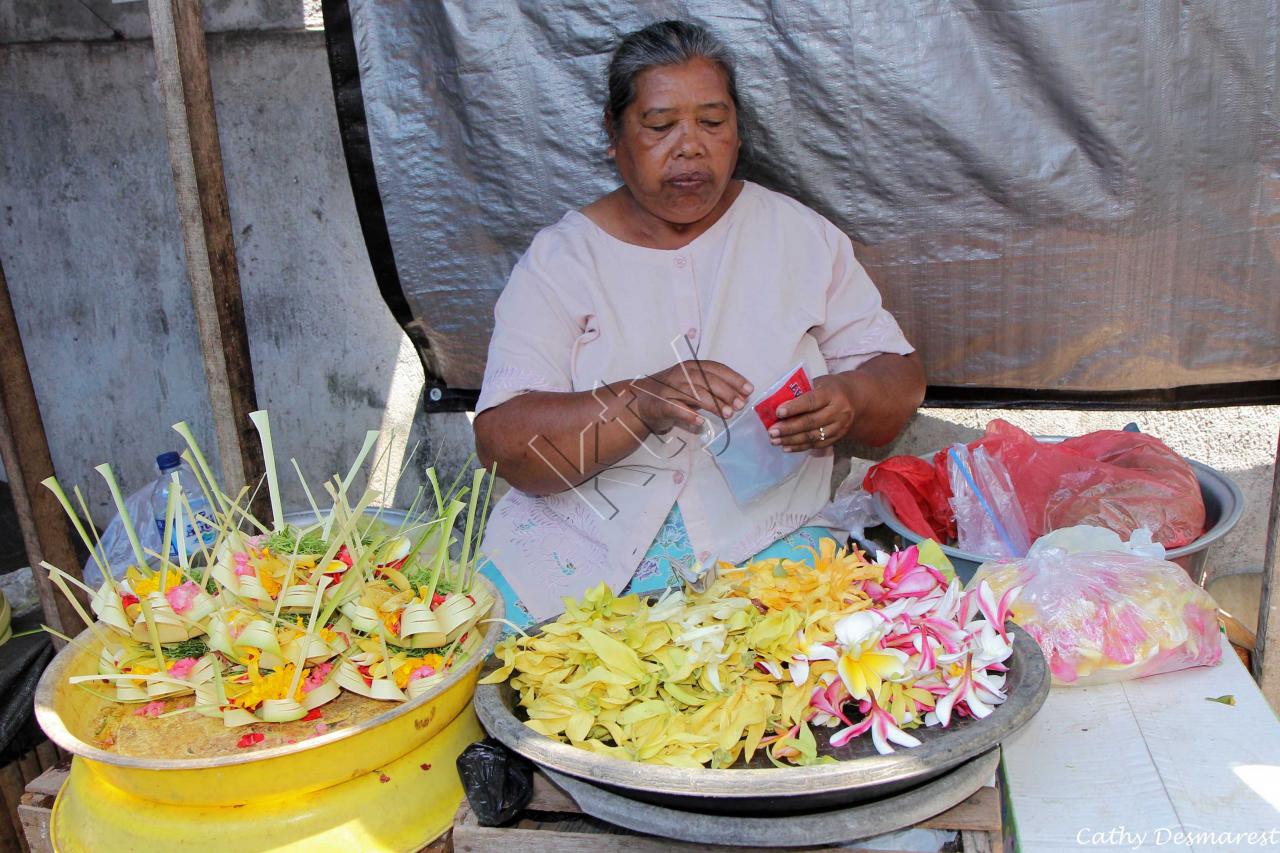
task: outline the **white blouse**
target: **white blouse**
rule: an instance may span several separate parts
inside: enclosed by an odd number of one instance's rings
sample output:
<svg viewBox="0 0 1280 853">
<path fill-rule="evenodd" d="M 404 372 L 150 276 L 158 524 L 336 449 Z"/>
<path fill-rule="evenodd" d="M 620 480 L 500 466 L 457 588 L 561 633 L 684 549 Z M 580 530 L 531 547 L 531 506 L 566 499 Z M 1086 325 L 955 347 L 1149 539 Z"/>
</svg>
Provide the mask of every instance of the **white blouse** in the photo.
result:
<svg viewBox="0 0 1280 853">
<path fill-rule="evenodd" d="M 854 255 L 849 238 L 817 213 L 785 196 L 749 182 L 714 226 L 677 251 L 653 249 L 622 242 L 575 210 L 539 233 L 516 265 L 495 309 L 495 323 L 477 414 L 529 391 L 580 391 L 657 372 L 689 358 L 720 361 L 747 378 L 759 394 L 802 362 L 811 377 L 852 369 L 881 353 L 909 354 L 913 350 Z M 511 489 L 493 509 L 482 548 L 536 619 L 560 613 L 562 596 L 576 596 L 603 580 L 618 592 L 628 583 L 674 502 L 678 501 L 694 551 L 705 566 L 718 559 L 738 563 L 803 525 L 824 522 L 820 514 L 828 499 L 833 460 L 830 450 L 808 452 L 799 471 L 763 496 L 740 507 L 712 456 L 696 437 L 677 429 L 664 436 L 649 436 L 633 454 L 574 489 L 539 498 Z M 543 440 L 533 448 L 568 479 L 589 446 L 553 448 Z"/>
</svg>

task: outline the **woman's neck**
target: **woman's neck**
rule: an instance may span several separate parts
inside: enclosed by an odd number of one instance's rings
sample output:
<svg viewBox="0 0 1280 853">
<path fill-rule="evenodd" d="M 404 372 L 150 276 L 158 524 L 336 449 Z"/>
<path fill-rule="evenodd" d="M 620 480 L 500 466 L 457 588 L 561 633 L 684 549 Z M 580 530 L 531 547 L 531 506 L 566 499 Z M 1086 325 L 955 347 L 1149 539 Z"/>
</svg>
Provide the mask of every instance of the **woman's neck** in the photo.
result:
<svg viewBox="0 0 1280 853">
<path fill-rule="evenodd" d="M 692 223 L 673 223 L 653 215 L 644 209 L 624 185 L 583 208 L 581 212 L 607 233 L 624 242 L 647 248 L 670 250 L 683 248 L 712 227 L 726 213 L 743 189 L 744 181 L 734 179 L 729 182 L 717 203 L 707 215 Z"/>
</svg>

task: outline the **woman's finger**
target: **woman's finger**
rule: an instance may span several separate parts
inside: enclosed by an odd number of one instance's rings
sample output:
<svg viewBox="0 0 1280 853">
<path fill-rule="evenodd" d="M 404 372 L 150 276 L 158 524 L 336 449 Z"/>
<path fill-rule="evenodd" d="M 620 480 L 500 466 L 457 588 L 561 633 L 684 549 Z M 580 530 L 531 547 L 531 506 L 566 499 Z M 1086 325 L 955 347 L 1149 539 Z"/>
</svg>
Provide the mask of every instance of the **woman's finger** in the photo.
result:
<svg viewBox="0 0 1280 853">
<path fill-rule="evenodd" d="M 701 375 L 690 390 L 696 395 L 700 407 L 721 417 L 728 418 L 745 406 L 746 398 L 731 384 L 719 376 L 711 373 Z"/>
<path fill-rule="evenodd" d="M 721 372 L 728 369 L 714 363 L 691 361 L 679 364 L 668 370 L 650 377 L 648 392 L 665 399 L 679 401 L 694 409 L 702 409 L 721 417 L 728 417 L 745 405 L 745 396 L 738 385 L 723 378 Z"/>
<path fill-rule="evenodd" d="M 780 421 L 774 428 L 779 430 L 779 435 L 771 438 L 772 443 L 785 448 L 806 448 L 814 446 L 826 446 L 826 442 L 834 442 L 841 432 L 840 425 L 842 421 L 839 411 L 834 406 L 827 406 L 817 412 L 790 418 L 785 423 Z"/>
<path fill-rule="evenodd" d="M 694 431 L 701 430 L 703 418 L 695 409 L 684 401 L 665 398 L 663 410 L 664 416 Z"/>
<path fill-rule="evenodd" d="M 720 362 L 707 360 L 698 362 L 699 365 L 703 366 L 708 374 L 713 374 L 717 376 L 733 388 L 735 395 L 749 396 L 754 389 L 749 380 L 736 371 Z"/>
<path fill-rule="evenodd" d="M 792 400 L 787 401 L 778 407 L 777 414 L 781 421 L 821 409 L 829 403 L 829 395 L 819 387 L 814 389 Z"/>
<path fill-rule="evenodd" d="M 770 435 L 774 438 L 783 438 L 802 434 L 834 420 L 834 414 L 832 405 L 827 404 L 818 406 L 814 409 L 806 409 L 804 413 L 793 413 L 785 418 L 780 418 L 770 429 Z M 801 397 L 792 402 L 798 402 L 805 397 Z M 807 398 L 813 394 L 803 395 Z"/>
</svg>

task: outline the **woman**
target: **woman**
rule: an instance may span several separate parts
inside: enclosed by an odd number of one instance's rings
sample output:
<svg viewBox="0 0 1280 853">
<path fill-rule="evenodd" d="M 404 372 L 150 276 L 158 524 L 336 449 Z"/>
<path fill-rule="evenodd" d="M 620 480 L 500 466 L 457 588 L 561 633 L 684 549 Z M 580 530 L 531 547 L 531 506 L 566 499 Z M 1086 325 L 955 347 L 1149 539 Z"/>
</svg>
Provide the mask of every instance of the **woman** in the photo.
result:
<svg viewBox="0 0 1280 853">
<path fill-rule="evenodd" d="M 483 548 L 492 562 L 485 570 L 518 605 L 508 607 L 509 616 L 523 623 L 560 613 L 562 596 L 578 596 L 599 582 L 641 593 L 699 575 L 718 560 L 739 563 L 762 552 L 799 557 L 800 547 L 828 534 L 820 514 L 829 497 L 833 442 L 846 438 L 877 446 L 893 440 L 922 401 L 925 377 L 916 356 L 853 254 L 850 239 L 819 215 L 786 197 L 733 177 L 740 149 L 738 96 L 729 52 L 699 26 L 668 20 L 625 36 L 610 61 L 604 121 L 622 186 L 539 233 L 516 266 L 495 310 L 496 323 L 474 424 L 478 454 L 514 487 L 493 509 Z M 746 404 L 799 363 L 812 379 L 812 390 L 781 405 L 766 438 L 760 421 L 762 472 L 782 459 L 800 464 L 753 501 L 736 493 L 700 436 L 758 416 Z"/>
</svg>

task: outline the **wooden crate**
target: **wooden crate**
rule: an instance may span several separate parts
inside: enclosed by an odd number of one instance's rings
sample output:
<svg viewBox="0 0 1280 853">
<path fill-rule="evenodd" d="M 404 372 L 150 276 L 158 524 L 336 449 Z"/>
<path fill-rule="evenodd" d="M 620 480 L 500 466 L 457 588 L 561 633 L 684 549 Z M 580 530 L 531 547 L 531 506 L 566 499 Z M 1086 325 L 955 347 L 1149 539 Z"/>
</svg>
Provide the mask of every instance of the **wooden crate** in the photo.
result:
<svg viewBox="0 0 1280 853">
<path fill-rule="evenodd" d="M 557 788 L 542 773 L 535 773 L 532 800 L 518 820 L 505 827 L 482 827 L 465 801 L 456 815 L 452 832 L 452 850 L 456 853 L 508 853 L 525 850 L 553 850 L 559 853 L 664 853 L 668 851 L 720 851 L 742 853 L 746 848 L 683 843 L 632 833 L 584 814 L 572 799 Z M 918 824 L 922 828 L 959 831 L 965 853 L 988 853 L 1001 850 L 1001 796 L 998 786 L 980 788 L 968 799 L 949 810 Z M 855 845 L 802 848 L 813 853 L 858 853 L 863 849 Z"/>
<path fill-rule="evenodd" d="M 740 853 L 746 848 L 688 844 L 635 834 L 583 814 L 577 804 L 540 773 L 535 773 L 532 800 L 518 821 L 508 827 L 481 827 L 465 800 L 456 815 L 452 831 L 424 848 L 421 853 L 511 853 L 522 850 L 551 850 L 566 853 L 664 853 L 668 851 L 697 851 L 716 850 Z M 959 831 L 964 853 L 991 853 L 1002 849 L 1001 795 L 998 786 L 980 788 L 971 797 L 947 811 L 916 825 L 921 828 Z M 69 764 L 50 769 L 29 784 L 18 808 L 31 853 L 52 853 L 48 824 L 55 797 L 68 776 Z M 803 848 L 812 853 L 858 853 L 863 849 L 853 844 L 833 847 Z"/>
<path fill-rule="evenodd" d="M 49 773 L 55 767 L 67 759 L 49 740 L 14 761 L 0 768 L 0 800 L 5 808 L 5 815 L 0 817 L 0 853 L 24 853 L 30 851 L 50 849 L 31 846 L 26 834 L 22 808 L 25 797 L 25 790 Z"/>
<path fill-rule="evenodd" d="M 18 810 L 20 821 L 25 834 L 26 841 L 31 853 L 53 853 L 53 847 L 50 835 L 50 820 L 52 808 L 57 795 L 69 774 L 70 762 L 66 761 L 46 771 L 27 785 L 25 792 L 22 796 Z"/>
</svg>

